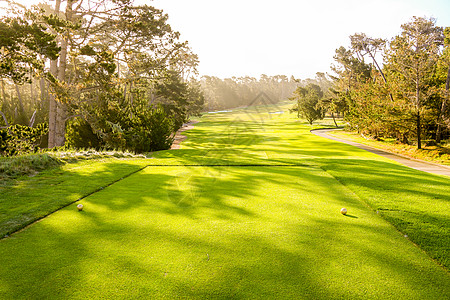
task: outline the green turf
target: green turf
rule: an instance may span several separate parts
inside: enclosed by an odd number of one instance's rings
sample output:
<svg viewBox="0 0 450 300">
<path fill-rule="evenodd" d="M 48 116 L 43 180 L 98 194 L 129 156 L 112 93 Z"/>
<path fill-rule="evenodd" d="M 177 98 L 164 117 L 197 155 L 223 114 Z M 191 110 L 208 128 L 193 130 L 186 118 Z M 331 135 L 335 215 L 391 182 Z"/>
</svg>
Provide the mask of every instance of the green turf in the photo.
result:
<svg viewBox="0 0 450 300">
<path fill-rule="evenodd" d="M 36 176 L 30 177 L 25 176 L 15 181 L 7 181 L 5 185 L 0 186 L 1 197 L 0 198 L 0 238 L 13 232 L 53 212 L 58 209 L 71 203 L 95 191 L 140 169 L 147 164 L 147 160 L 137 159 L 131 159 L 125 160 L 108 158 L 95 161 L 82 161 L 61 166 L 41 173 Z"/>
<path fill-rule="evenodd" d="M 145 169 L 82 200 L 85 210 L 79 213 L 72 204 L 20 232 L 0 241 L 0 299 L 172 299 L 187 298 L 220 299 L 448 299 L 450 295 L 450 274 L 428 255 L 445 264 L 450 249 L 444 244 L 449 231 L 449 179 L 412 170 L 358 149 L 309 134 L 310 126 L 299 122 L 288 115 L 272 115 L 260 108 L 205 116 L 193 130 L 186 132 L 188 138 L 181 150 L 156 153 Z M 341 207 L 349 209 L 349 216 L 338 214 Z M 408 237 L 396 230 L 392 224 L 407 231 Z M 410 239 L 421 245 L 419 249 Z M 280 108 L 268 107 L 274 112 Z"/>
</svg>

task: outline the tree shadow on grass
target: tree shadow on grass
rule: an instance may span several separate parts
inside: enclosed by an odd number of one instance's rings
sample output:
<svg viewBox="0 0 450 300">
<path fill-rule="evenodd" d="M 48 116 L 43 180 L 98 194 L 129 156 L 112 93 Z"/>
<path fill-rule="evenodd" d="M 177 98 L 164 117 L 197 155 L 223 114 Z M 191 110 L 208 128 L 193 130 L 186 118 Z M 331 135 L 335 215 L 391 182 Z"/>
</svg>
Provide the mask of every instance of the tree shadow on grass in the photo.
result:
<svg viewBox="0 0 450 300">
<path fill-rule="evenodd" d="M 391 223 L 446 268 L 450 268 L 450 250 L 446 241 L 450 240 L 450 227 L 445 225 L 450 223 L 450 217 L 449 210 L 442 209 L 449 206 L 450 200 L 450 181 L 449 177 L 435 175 L 413 169 L 397 164 L 383 161 L 343 159 L 344 160 L 325 160 L 321 161 L 323 168 L 340 182 L 352 190 L 375 211 Z"/>
<path fill-rule="evenodd" d="M 74 207 L 62 210 L 18 235 L 0 242 L 0 290 L 6 298 L 189 298 L 240 299 L 244 298 L 327 299 L 357 298 L 362 299 L 399 298 L 436 299 L 450 295 L 448 274 L 438 268 L 384 222 L 375 216 L 356 219 L 343 218 L 336 209 L 336 219 L 331 213 L 345 199 L 354 206 L 362 206 L 358 199 L 331 177 L 316 169 L 301 167 L 272 168 L 268 167 L 223 168 L 213 187 L 209 185 L 211 177 L 193 167 L 175 168 L 155 167 L 136 174 L 86 199 L 86 210 L 81 213 L 76 212 Z M 208 190 L 200 194 L 201 200 L 187 207 L 180 207 L 169 198 L 168 188 L 180 196 L 190 188 L 206 187 Z M 190 181 L 176 185 L 176 180 L 190 172 L 194 173 Z M 314 196 L 315 200 L 303 200 L 302 194 Z M 229 200 L 237 198 L 246 198 L 240 204 Z M 274 199 L 269 201 L 260 196 L 265 194 Z M 281 186 L 285 191 L 274 190 L 273 186 Z M 318 210 L 324 211 L 320 218 L 314 212 Z M 289 199 L 285 198 L 295 192 L 299 195 Z M 228 218 L 219 218 L 219 214 L 226 214 Z M 332 189 L 336 194 L 325 193 Z M 247 184 L 236 185 L 240 181 Z"/>
</svg>

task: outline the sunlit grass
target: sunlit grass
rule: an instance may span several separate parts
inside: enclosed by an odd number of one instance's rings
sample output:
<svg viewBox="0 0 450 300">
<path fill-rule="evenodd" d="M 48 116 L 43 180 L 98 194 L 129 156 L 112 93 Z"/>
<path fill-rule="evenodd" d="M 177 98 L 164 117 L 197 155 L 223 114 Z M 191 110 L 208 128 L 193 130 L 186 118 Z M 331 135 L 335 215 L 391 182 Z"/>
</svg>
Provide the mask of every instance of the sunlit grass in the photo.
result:
<svg viewBox="0 0 450 300">
<path fill-rule="evenodd" d="M 82 201 L 85 208 L 81 213 L 72 206 L 57 213 L 12 238 L 2 241 L 1 253 L 0 290 L 11 298 L 94 298 L 122 298 L 131 295 L 137 298 L 303 298 L 307 299 L 354 298 L 376 299 L 393 297 L 398 298 L 436 299 L 448 293 L 448 275 L 384 221 L 371 211 L 350 191 L 321 169 L 312 167 L 180 167 L 150 167 Z M 349 208 L 349 216 L 345 217 L 338 212 L 344 206 Z M 16 259 L 7 260 L 8 254 L 5 250 L 14 251 Z M 33 283 L 40 278 L 38 287 Z"/>
<path fill-rule="evenodd" d="M 94 187 L 103 176 L 118 177 L 120 164 L 124 164 L 122 172 L 145 166 L 146 168 L 80 201 L 85 209 L 78 213 L 74 204 L 62 209 L 23 231 L 0 241 L 0 295 L 6 299 L 52 298 L 59 299 L 190 298 L 215 299 L 448 299 L 450 295 L 450 275 L 438 263 L 448 266 L 449 209 L 450 191 L 448 178 L 419 172 L 359 149 L 310 134 L 311 126 L 296 120 L 294 114 L 268 114 L 286 108 L 268 106 L 236 110 L 231 113 L 205 115 L 193 130 L 185 132 L 188 137 L 180 150 L 155 153 L 153 158 L 133 164 L 126 160 L 110 165 L 90 167 L 88 161 L 75 170 L 60 170 L 60 178 L 74 172 L 74 187 L 89 181 Z M 350 211 L 346 217 L 338 212 L 344 206 Z M 53 187 L 41 188 L 41 192 L 51 193 Z M 34 189 L 26 192 L 30 197 L 36 193 Z"/>
<path fill-rule="evenodd" d="M 425 144 L 421 149 L 417 149 L 417 146 L 398 143 L 395 139 L 376 140 L 366 139 L 356 133 L 343 131 L 334 131 L 329 134 L 339 137 L 347 139 L 391 152 L 412 158 L 441 164 L 450 165 L 450 144 L 444 144 L 440 146 L 429 146 Z"/>
<path fill-rule="evenodd" d="M 75 201 L 80 198 L 89 194 L 141 168 L 146 165 L 146 160 L 134 159 L 123 160 L 110 158 L 93 161 L 87 160 L 63 165 L 59 164 L 53 168 L 40 173 L 33 173 L 33 177 L 25 178 L 21 178 L 15 181 L 8 180 L 0 189 L 1 194 L 0 201 L 0 238 L 13 232 Z"/>
</svg>

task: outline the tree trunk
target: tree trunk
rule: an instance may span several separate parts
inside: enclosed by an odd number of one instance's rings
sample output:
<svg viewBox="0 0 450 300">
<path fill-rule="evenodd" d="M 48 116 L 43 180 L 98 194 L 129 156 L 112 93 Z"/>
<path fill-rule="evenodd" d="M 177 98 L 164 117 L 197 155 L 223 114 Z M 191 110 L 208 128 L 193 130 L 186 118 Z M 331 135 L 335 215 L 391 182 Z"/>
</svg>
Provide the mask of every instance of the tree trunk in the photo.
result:
<svg viewBox="0 0 450 300">
<path fill-rule="evenodd" d="M 384 81 L 386 85 L 387 83 L 387 81 L 385 76 L 383 72 L 371 52 L 368 51 L 368 52 L 372 59 L 376 67 L 382 76 L 382 77 Z M 394 101 L 393 97 L 391 92 L 389 92 L 389 96 L 392 102 Z"/>
<path fill-rule="evenodd" d="M 40 78 L 40 83 L 39 81 L 40 87 L 40 97 L 41 103 L 46 105 L 48 100 L 45 80 L 44 78 Z"/>
<path fill-rule="evenodd" d="M 444 114 L 445 114 L 447 98 L 449 97 L 450 93 L 450 67 L 449 65 L 448 72 L 446 81 L 445 92 L 445 96 L 443 99 L 440 112 L 438 117 L 436 135 L 436 142 L 439 143 L 441 142 L 441 131 L 442 133 L 441 124 L 442 119 L 444 119 Z"/>
<path fill-rule="evenodd" d="M 417 113 L 416 125 L 417 129 L 417 149 L 421 149 L 421 118 L 419 110 Z"/>
<path fill-rule="evenodd" d="M 65 131 L 67 111 L 66 104 L 59 102 L 56 109 L 55 132 L 55 146 L 59 147 L 64 145 L 65 141 Z M 66 74 L 67 58 L 69 35 L 68 29 L 64 34 L 61 43 L 61 50 L 59 58 L 58 77 L 58 81 L 62 83 L 66 82 Z M 72 18 L 72 7 L 75 0 L 68 0 L 67 3 L 65 15 L 66 15 L 66 20 L 70 22 Z"/>
<path fill-rule="evenodd" d="M 10 132 L 9 125 L 10 127 L 10 125 L 5 115 L 2 111 L 0 111 L 0 115 L 1 115 L 5 123 L 7 129 L 10 134 Z"/>
<path fill-rule="evenodd" d="M 34 106 L 36 101 L 34 93 L 33 80 L 32 74 L 30 74 L 31 81 L 30 86 L 30 95 L 31 99 L 30 104 L 31 102 L 32 106 Z"/>
<path fill-rule="evenodd" d="M 18 99 L 19 107 L 20 111 L 23 112 L 24 110 L 22 97 L 20 92 L 19 87 L 16 83 L 15 86 L 15 87 Z"/>
<path fill-rule="evenodd" d="M 337 128 L 338 128 L 337 121 L 336 123 L 335 117 L 333 112 L 331 112 L 331 115 L 333 119 L 334 123 L 336 127 Z"/>
<path fill-rule="evenodd" d="M 8 100 L 6 99 L 5 86 L 4 79 L 0 79 L 1 81 L 1 91 L 3 102 L 5 102 Z"/>
<path fill-rule="evenodd" d="M 417 115 L 416 123 L 417 141 L 417 149 L 421 149 L 421 122 L 420 117 L 421 119 L 420 112 L 420 91 L 419 76 L 417 76 L 416 79 L 416 103 L 415 103 Z M 416 73 L 419 74 L 419 72 Z"/>
<path fill-rule="evenodd" d="M 49 94 L 49 123 L 48 144 L 48 148 L 52 148 L 56 146 L 55 140 L 56 132 L 56 121 L 57 109 L 58 103 L 57 103 L 53 94 Z M 50 73 L 56 78 L 57 78 L 58 68 L 58 61 L 57 59 L 50 61 Z M 61 0 L 56 0 L 55 9 L 54 13 L 58 16 L 60 9 Z"/>
<path fill-rule="evenodd" d="M 15 87 L 18 99 L 18 102 L 19 106 L 17 111 L 17 107 L 16 106 L 15 122 L 16 124 L 27 125 L 28 125 L 28 121 L 26 116 L 25 114 L 25 110 L 23 104 L 22 96 L 18 85 L 16 84 L 15 83 Z"/>
</svg>

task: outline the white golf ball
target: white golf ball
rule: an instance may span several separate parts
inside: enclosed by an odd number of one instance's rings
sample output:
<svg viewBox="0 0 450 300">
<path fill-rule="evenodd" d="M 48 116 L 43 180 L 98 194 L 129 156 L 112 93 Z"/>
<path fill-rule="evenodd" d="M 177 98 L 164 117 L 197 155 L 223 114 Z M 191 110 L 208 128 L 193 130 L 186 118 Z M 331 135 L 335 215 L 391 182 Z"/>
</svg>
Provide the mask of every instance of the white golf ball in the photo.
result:
<svg viewBox="0 0 450 300">
<path fill-rule="evenodd" d="M 77 207 L 78 210 L 81 211 L 83 210 L 83 205 L 82 204 L 78 204 Z"/>
<path fill-rule="evenodd" d="M 343 208 L 340 210 L 341 214 L 346 215 L 347 213 L 347 209 L 345 208 Z"/>
</svg>

